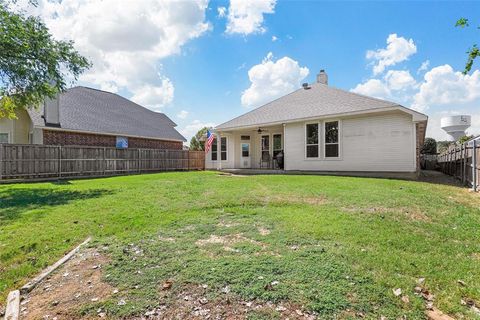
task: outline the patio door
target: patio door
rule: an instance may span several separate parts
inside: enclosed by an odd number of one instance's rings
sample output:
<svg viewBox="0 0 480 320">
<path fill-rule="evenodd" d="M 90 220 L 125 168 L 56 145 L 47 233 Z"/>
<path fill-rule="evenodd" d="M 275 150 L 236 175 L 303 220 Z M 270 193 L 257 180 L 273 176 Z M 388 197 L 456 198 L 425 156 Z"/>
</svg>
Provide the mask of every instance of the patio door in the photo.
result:
<svg viewBox="0 0 480 320">
<path fill-rule="evenodd" d="M 251 158 L 250 147 L 250 143 L 242 142 L 241 145 L 241 159 L 240 164 L 241 168 L 250 168 L 251 166 Z"/>
</svg>

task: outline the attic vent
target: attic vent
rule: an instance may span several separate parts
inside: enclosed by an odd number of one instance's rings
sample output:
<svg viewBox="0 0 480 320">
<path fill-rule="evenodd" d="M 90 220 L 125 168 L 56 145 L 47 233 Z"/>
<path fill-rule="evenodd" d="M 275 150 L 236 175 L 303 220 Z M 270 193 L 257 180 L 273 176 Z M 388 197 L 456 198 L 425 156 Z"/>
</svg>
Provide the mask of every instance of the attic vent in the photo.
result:
<svg viewBox="0 0 480 320">
<path fill-rule="evenodd" d="M 310 89 L 310 87 L 308 83 L 304 83 L 303 82 L 302 87 L 306 90 Z"/>
</svg>

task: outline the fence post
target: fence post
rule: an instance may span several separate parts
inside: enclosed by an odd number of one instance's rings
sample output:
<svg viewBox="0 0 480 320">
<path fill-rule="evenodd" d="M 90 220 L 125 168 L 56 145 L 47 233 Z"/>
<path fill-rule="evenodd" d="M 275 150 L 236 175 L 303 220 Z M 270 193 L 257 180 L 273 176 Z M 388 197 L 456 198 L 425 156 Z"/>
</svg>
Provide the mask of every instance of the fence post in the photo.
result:
<svg viewBox="0 0 480 320">
<path fill-rule="evenodd" d="M 141 171 L 140 168 L 141 160 L 140 162 L 140 157 L 141 153 L 140 148 L 138 148 L 138 152 L 137 154 L 138 158 L 137 163 L 137 170 L 140 174 Z"/>
<path fill-rule="evenodd" d="M 102 167 L 103 171 L 102 169 L 103 172 L 102 172 L 105 177 L 106 173 L 106 147 L 103 147 L 103 159 L 102 163 L 103 169 Z"/>
<path fill-rule="evenodd" d="M 59 178 L 61 177 L 62 173 L 62 161 L 61 146 L 58 146 L 58 153 L 59 151 L 58 160 L 58 174 Z"/>
<path fill-rule="evenodd" d="M 2 180 L 3 171 L 4 155 L 3 157 L 4 150 L 3 152 L 4 146 L 3 144 L 0 144 L 0 180 Z"/>
<path fill-rule="evenodd" d="M 477 149 L 476 151 L 477 143 L 477 139 L 473 140 L 473 145 L 472 164 L 472 177 L 473 191 L 476 192 L 477 190 L 477 155 Z"/>
</svg>

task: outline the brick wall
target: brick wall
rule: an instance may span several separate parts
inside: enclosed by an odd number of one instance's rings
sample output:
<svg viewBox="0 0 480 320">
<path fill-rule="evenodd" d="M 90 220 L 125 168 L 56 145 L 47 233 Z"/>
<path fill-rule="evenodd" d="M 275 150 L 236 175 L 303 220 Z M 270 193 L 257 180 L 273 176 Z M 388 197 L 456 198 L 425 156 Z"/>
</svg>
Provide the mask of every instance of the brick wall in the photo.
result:
<svg viewBox="0 0 480 320">
<path fill-rule="evenodd" d="M 72 132 L 52 130 L 43 130 L 43 145 L 76 145 L 95 146 L 116 147 L 116 137 L 107 135 L 92 134 Z M 182 150 L 183 143 L 181 142 L 160 140 L 128 137 L 129 148 L 140 148 L 163 149 L 171 149 Z"/>
</svg>

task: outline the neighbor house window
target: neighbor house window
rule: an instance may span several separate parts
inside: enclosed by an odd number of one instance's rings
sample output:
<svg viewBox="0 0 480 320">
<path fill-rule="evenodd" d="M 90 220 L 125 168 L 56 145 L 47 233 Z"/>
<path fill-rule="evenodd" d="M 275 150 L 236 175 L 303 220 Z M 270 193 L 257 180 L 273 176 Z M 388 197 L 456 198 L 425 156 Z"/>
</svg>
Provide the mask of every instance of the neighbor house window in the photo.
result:
<svg viewBox="0 0 480 320">
<path fill-rule="evenodd" d="M 337 121 L 334 121 L 330 122 L 325 122 L 325 156 L 326 158 L 333 157 L 339 157 L 339 122 Z"/>
<path fill-rule="evenodd" d="M 318 122 L 313 124 L 307 124 L 306 127 L 306 157 L 309 158 L 318 158 L 319 156 L 319 126 Z"/>
<path fill-rule="evenodd" d="M 276 157 L 282 150 L 282 135 L 280 134 L 274 134 L 273 137 L 273 157 Z"/>
<path fill-rule="evenodd" d="M 217 159 L 217 140 L 218 139 L 214 138 L 211 146 L 211 159 L 212 161 L 216 161 Z"/>
<path fill-rule="evenodd" d="M 225 137 L 221 137 L 221 160 L 227 160 L 227 138 Z"/>
<path fill-rule="evenodd" d="M 9 134 L 7 133 L 0 133 L 0 143 L 8 143 L 9 141 Z"/>
</svg>

